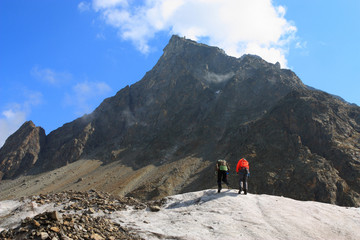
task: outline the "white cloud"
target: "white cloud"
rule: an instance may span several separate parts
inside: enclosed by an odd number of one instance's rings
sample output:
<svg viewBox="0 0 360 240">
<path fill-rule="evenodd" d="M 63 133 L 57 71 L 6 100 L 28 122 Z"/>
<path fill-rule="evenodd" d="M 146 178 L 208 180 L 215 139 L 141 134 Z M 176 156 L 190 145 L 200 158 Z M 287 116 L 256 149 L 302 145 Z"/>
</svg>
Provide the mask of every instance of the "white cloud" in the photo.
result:
<svg viewBox="0 0 360 240">
<path fill-rule="evenodd" d="M 103 9 L 105 9 L 120 6 L 124 7 L 128 6 L 128 1 L 126 0 L 93 0 L 93 6 L 96 11 Z"/>
<path fill-rule="evenodd" d="M 72 78 L 72 76 L 70 73 L 64 72 L 58 72 L 54 70 L 47 68 L 42 68 L 38 66 L 34 66 L 31 70 L 31 75 L 35 78 L 41 81 L 54 85 L 57 85 L 66 82 Z"/>
<path fill-rule="evenodd" d="M 26 112 L 22 111 L 19 105 L 15 106 L 15 104 L 13 107 L 5 110 L 1 113 L 0 120 L 0 148 L 4 144 L 6 139 L 20 127 L 26 120 Z"/>
<path fill-rule="evenodd" d="M 5 143 L 6 139 L 18 129 L 26 120 L 28 116 L 31 112 L 32 107 L 38 105 L 42 103 L 42 94 L 39 92 L 33 92 L 25 89 L 23 93 L 26 99 L 23 103 L 19 104 L 20 103 L 12 103 L 7 105 L 0 115 L 0 148 Z"/>
<path fill-rule="evenodd" d="M 98 101 L 101 101 L 105 95 L 111 92 L 111 88 L 107 84 L 103 82 L 89 82 L 85 81 L 77 84 L 72 88 L 72 92 L 65 95 L 65 105 L 69 106 L 73 106 L 75 109 L 75 114 L 79 116 L 88 113 L 92 111 L 94 107 L 98 105 Z"/>
<path fill-rule="evenodd" d="M 296 41 L 295 48 L 300 49 L 306 49 L 307 47 L 307 42 L 305 41 L 298 41 L 297 43 Z"/>
<path fill-rule="evenodd" d="M 106 38 L 104 34 L 100 33 L 99 32 L 96 36 L 96 39 L 105 40 Z"/>
<path fill-rule="evenodd" d="M 287 66 L 286 57 L 290 42 L 294 40 L 297 29 L 293 23 L 285 19 L 286 8 L 282 6 L 274 6 L 271 0 L 156 0 L 147 0 L 141 5 L 133 6 L 134 1 L 120 0 L 116 1 L 104 0 L 93 0 L 93 8 L 101 14 L 107 24 L 117 29 L 120 37 L 133 43 L 138 50 L 146 54 L 152 49 L 148 42 L 158 33 L 165 31 L 199 41 L 206 39 L 205 43 L 218 46 L 225 50 L 228 54 L 238 57 L 246 53 L 256 54 L 271 62 L 279 61 L 282 66 Z"/>
<path fill-rule="evenodd" d="M 78 10 L 79 8 L 80 12 L 85 12 L 90 10 L 91 6 L 92 5 L 88 2 L 80 2 L 78 5 Z"/>
</svg>

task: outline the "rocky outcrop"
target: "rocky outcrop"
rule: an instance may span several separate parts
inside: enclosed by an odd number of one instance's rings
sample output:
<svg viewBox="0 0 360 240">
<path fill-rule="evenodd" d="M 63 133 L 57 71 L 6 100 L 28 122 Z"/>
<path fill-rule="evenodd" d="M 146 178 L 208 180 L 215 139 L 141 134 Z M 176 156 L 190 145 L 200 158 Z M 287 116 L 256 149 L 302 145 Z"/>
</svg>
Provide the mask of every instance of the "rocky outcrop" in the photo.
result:
<svg viewBox="0 0 360 240">
<path fill-rule="evenodd" d="M 45 171 L 59 167 L 75 161 L 79 160 L 83 154 L 86 145 L 89 137 L 93 133 L 94 129 L 91 122 L 87 122 L 83 117 L 65 125 L 58 129 L 50 133 L 46 138 L 46 144 L 41 152 L 39 161 L 37 163 L 36 167 L 44 171 Z"/>
<path fill-rule="evenodd" d="M 132 239 L 136 240 L 141 238 L 126 228 L 106 217 L 98 214 L 101 213 L 111 213 L 115 211 L 120 211 L 124 210 L 128 207 L 134 207 L 134 209 L 143 209 L 147 207 L 158 207 L 161 203 L 152 202 L 143 203 L 131 198 L 121 198 L 104 193 L 94 191 L 82 192 L 74 192 L 71 191 L 54 194 L 33 196 L 29 199 L 23 199 L 23 203 L 31 201 L 30 204 L 38 206 L 42 206 L 45 204 L 51 204 L 55 206 L 59 206 L 63 209 L 57 211 L 43 212 L 31 218 L 28 217 L 22 220 L 20 226 L 0 232 L 0 238 L 5 240 L 9 239 L 90 239 L 94 240 L 117 239 Z"/>
<path fill-rule="evenodd" d="M 94 112 L 65 125 L 49 134 L 31 173 L 54 169 L 81 159 L 98 159 L 105 165 L 115 162 L 127 169 L 132 169 L 114 184 L 110 171 L 107 177 L 111 179 L 95 186 L 100 188 L 105 185 L 113 191 L 121 191 L 131 196 L 149 199 L 160 198 L 170 194 L 210 188 L 216 185 L 213 174 L 213 162 L 219 158 L 226 158 L 233 167 L 240 157 L 247 157 L 251 164 L 252 173 L 249 192 L 282 195 L 304 200 L 314 200 L 350 206 L 360 206 L 359 193 L 360 112 L 359 107 L 348 104 L 328 94 L 305 86 L 292 70 L 281 69 L 280 64 L 271 64 L 254 55 L 245 55 L 240 58 L 228 57 L 222 50 L 173 35 L 156 65 L 138 82 L 122 89 L 114 96 L 104 100 Z M 232 185 L 237 187 L 237 178 L 231 177 Z"/>
<path fill-rule="evenodd" d="M 3 146 L 0 150 L 0 180 L 3 178 L 12 178 L 25 173 L 29 170 L 35 165 L 39 158 L 39 154 L 41 150 L 45 143 L 45 131 L 41 128 L 35 126 L 33 122 L 29 121 L 23 124 L 15 133 L 8 138 Z"/>
</svg>

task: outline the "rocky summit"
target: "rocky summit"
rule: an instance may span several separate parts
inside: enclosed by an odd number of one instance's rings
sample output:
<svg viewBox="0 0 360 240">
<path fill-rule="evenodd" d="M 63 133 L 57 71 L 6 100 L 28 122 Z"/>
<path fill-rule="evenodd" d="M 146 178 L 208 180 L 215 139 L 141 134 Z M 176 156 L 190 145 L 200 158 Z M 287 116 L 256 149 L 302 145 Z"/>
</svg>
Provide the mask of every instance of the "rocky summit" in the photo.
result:
<svg viewBox="0 0 360 240">
<path fill-rule="evenodd" d="M 226 159 L 231 167 L 229 178 L 232 187 L 237 188 L 238 182 L 234 169 L 239 158 L 246 157 L 250 163 L 249 192 L 280 195 L 302 200 L 313 200 L 348 206 L 360 206 L 360 108 L 324 92 L 305 86 L 295 73 L 276 64 L 269 63 L 257 56 L 247 55 L 237 58 L 226 55 L 223 50 L 173 35 L 157 64 L 138 82 L 122 89 L 114 96 L 104 100 L 94 112 L 68 123 L 45 136 L 44 131 L 30 122 L 26 123 L 6 141 L 0 152 L 0 174 L 3 199 L 21 196 L 67 190 L 80 190 L 99 189 L 117 195 L 124 195 L 147 199 L 158 199 L 173 194 L 210 188 L 216 185 L 214 173 L 214 163 L 218 158 Z"/>
</svg>

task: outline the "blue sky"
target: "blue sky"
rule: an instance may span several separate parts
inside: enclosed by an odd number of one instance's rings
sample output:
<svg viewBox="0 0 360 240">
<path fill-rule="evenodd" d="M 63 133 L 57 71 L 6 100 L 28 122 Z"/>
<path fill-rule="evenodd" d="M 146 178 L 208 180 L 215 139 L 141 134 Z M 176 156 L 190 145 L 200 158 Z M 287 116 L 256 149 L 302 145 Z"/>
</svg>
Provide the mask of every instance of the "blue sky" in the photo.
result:
<svg viewBox="0 0 360 240">
<path fill-rule="evenodd" d="M 31 120 L 38 126 L 43 127 L 47 134 L 66 123 L 94 110 L 106 98 L 112 96 L 121 89 L 138 81 L 155 65 L 172 34 L 177 34 L 204 43 L 221 47 L 230 55 L 238 57 L 245 53 L 256 54 L 271 62 L 279 61 L 283 67 L 289 68 L 297 74 L 305 84 L 342 97 L 349 102 L 360 105 L 360 45 L 360 0 L 305 0 L 301 1 L 289 0 L 160 0 L 156 1 L 108 0 L 72 1 L 48 0 L 0 0 L 0 147 L 10 134 L 17 130 L 24 121 Z"/>
</svg>

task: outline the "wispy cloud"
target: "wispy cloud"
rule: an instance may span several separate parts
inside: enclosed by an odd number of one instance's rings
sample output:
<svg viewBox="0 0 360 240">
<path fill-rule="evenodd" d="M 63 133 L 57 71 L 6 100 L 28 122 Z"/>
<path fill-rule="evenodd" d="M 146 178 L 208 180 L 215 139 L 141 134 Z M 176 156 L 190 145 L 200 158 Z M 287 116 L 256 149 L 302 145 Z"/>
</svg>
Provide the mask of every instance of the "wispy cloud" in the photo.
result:
<svg viewBox="0 0 360 240">
<path fill-rule="evenodd" d="M 94 109 L 94 107 L 98 105 L 98 101 L 102 100 L 104 96 L 111 92 L 111 88 L 107 84 L 103 82 L 90 82 L 84 81 L 86 82 L 78 83 L 72 87 L 71 93 L 66 93 L 65 98 L 65 106 L 71 106 L 75 108 L 75 115 L 80 116 L 84 114 L 89 113 Z"/>
<path fill-rule="evenodd" d="M 81 2 L 78 4 L 78 8 L 80 12 L 85 12 L 90 10 L 91 8 L 91 4 L 88 2 Z"/>
<path fill-rule="evenodd" d="M 0 120 L 0 148 L 5 143 L 6 139 L 20 127 L 26 120 L 26 112 L 23 111 L 19 105 L 13 105 L 12 107 L 5 110 L 1 113 Z"/>
<path fill-rule="evenodd" d="M 99 10 L 115 7 L 121 6 L 122 7 L 127 7 L 128 5 L 128 0 L 93 0 L 93 5 L 94 9 L 98 11 Z"/>
<path fill-rule="evenodd" d="M 298 41 L 297 43 L 296 41 L 295 48 L 299 49 L 303 49 L 307 48 L 307 42 L 305 41 Z"/>
<path fill-rule="evenodd" d="M 96 35 L 96 39 L 105 40 L 106 38 L 104 34 L 103 33 L 99 33 Z"/>
<path fill-rule="evenodd" d="M 34 66 L 31 70 L 31 75 L 35 78 L 41 81 L 54 85 L 58 85 L 68 81 L 72 78 L 72 75 L 70 73 L 66 72 L 60 72 L 47 68 L 42 68 L 38 66 Z"/>
<path fill-rule="evenodd" d="M 275 6 L 271 0 L 159 0 L 150 0 L 142 2 L 142 5 L 134 5 L 137 1 L 119 0 L 92 0 L 92 8 L 100 14 L 107 24 L 117 29 L 119 35 L 122 39 L 131 41 L 138 50 L 145 54 L 151 51 L 150 41 L 158 32 L 167 32 L 180 35 L 195 40 L 203 40 L 209 44 L 221 47 L 229 54 L 238 57 L 245 53 L 256 54 L 271 62 L 279 61 L 283 67 L 287 65 L 286 56 L 288 52 L 290 42 L 294 41 L 297 29 L 293 23 L 285 18 L 286 10 L 284 6 Z"/>
<path fill-rule="evenodd" d="M 24 123 L 31 112 L 31 109 L 35 106 L 41 104 L 43 100 L 42 101 L 43 95 L 39 92 L 35 92 L 27 90 L 23 90 L 23 94 L 25 98 L 25 101 L 21 103 L 12 103 L 8 104 L 2 111 L 0 115 L 0 148 L 4 144 L 7 138 L 12 134 Z"/>
</svg>

